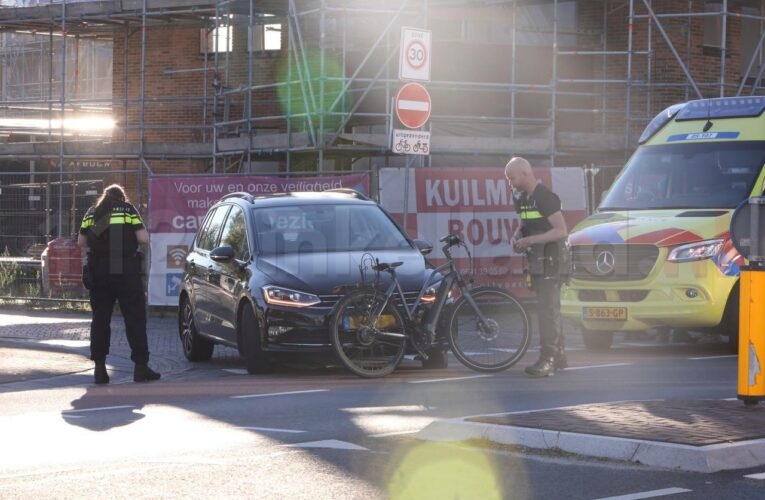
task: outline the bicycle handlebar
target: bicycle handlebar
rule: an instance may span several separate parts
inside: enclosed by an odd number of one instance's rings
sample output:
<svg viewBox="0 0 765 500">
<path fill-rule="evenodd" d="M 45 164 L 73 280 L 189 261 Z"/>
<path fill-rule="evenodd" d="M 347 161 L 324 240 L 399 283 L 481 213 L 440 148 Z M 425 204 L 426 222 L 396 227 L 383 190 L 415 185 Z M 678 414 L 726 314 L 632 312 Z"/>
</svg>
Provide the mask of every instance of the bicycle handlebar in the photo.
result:
<svg viewBox="0 0 765 500">
<path fill-rule="evenodd" d="M 442 243 L 447 243 L 445 248 L 449 248 L 453 246 L 458 245 L 462 243 L 458 236 L 457 236 L 453 234 L 449 234 L 449 235 L 443 237 L 438 241 Z"/>
</svg>

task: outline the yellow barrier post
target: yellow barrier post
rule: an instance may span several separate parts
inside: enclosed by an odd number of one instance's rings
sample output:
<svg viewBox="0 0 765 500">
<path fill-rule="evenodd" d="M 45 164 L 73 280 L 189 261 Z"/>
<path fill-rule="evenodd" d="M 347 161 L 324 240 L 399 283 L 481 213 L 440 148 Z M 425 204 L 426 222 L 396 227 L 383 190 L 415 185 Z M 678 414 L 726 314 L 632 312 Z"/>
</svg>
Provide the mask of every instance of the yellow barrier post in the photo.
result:
<svg viewBox="0 0 765 500">
<path fill-rule="evenodd" d="M 754 197 L 749 199 L 749 222 L 748 255 L 749 265 L 743 267 L 740 274 L 739 339 L 738 366 L 738 399 L 742 400 L 746 406 L 756 405 L 761 400 L 765 399 L 765 376 L 763 376 L 763 362 L 765 362 L 765 258 L 761 252 L 764 248 L 760 248 L 760 220 L 765 221 L 765 215 L 760 218 L 760 210 L 765 203 L 765 197 Z"/>
<path fill-rule="evenodd" d="M 755 269 L 748 266 L 741 271 L 740 280 L 739 338 L 738 373 L 738 398 L 744 401 L 745 405 L 756 405 L 760 400 L 765 399 L 765 376 L 763 376 L 763 363 L 765 359 L 765 308 L 765 269 Z"/>
</svg>

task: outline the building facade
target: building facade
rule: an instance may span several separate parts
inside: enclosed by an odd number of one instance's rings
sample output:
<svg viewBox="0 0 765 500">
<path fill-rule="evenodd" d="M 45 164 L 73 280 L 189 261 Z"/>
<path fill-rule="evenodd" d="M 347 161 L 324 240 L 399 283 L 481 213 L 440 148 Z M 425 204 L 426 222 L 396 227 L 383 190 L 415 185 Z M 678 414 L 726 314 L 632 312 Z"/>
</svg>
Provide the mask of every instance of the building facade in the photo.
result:
<svg viewBox="0 0 765 500">
<path fill-rule="evenodd" d="M 587 167 L 600 190 L 635 147 L 640 131 L 654 115 L 670 104 L 694 98 L 762 94 L 763 1 L 739 0 L 510 0 L 506 1 L 456 0 L 136 0 L 81 2 L 4 0 L 0 7 L 2 78 L 0 89 L 0 184 L 18 190 L 24 210 L 47 214 L 34 231 L 48 237 L 70 233 L 75 216 L 63 193 L 82 180 L 126 183 L 139 205 L 146 203 L 146 179 L 151 175 L 221 173 L 298 175 L 376 170 L 383 167 L 466 167 L 502 166 L 510 155 L 525 155 L 537 165 Z M 399 154 L 390 140 L 394 130 L 407 128 L 396 117 L 396 96 L 404 82 L 401 66 L 409 63 L 402 45 L 405 29 L 426 33 L 429 42 L 423 46 L 430 76 L 420 82 L 430 94 L 430 117 L 420 131 L 430 133 L 428 154 Z M 59 194 L 45 202 L 23 196 L 42 185 Z M 0 222 L 0 234 L 17 225 Z"/>
</svg>

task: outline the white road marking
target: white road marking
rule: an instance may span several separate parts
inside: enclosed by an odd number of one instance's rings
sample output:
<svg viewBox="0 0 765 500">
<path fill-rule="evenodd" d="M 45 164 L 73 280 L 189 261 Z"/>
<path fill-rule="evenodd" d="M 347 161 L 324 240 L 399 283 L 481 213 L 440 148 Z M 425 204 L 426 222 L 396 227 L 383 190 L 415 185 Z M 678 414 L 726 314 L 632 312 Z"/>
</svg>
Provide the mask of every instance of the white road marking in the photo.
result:
<svg viewBox="0 0 765 500">
<path fill-rule="evenodd" d="M 630 366 L 632 363 L 612 363 L 614 364 L 591 365 L 586 366 L 568 367 L 563 371 L 581 370 L 585 369 L 602 368 L 611 367 L 626 366 Z"/>
<path fill-rule="evenodd" d="M 490 377 L 493 375 L 475 375 L 473 376 L 455 377 L 451 378 L 433 379 L 421 380 L 409 381 L 407 382 L 413 384 L 426 383 L 447 382 L 451 381 L 472 379 Z"/>
<path fill-rule="evenodd" d="M 375 438 L 379 438 L 392 436 L 401 435 L 413 434 L 418 432 L 422 429 L 417 429 L 415 430 L 399 431 L 374 434 L 369 435 L 369 437 Z"/>
<path fill-rule="evenodd" d="M 430 407 L 423 405 L 398 405 L 396 406 L 387 406 L 365 407 L 354 407 L 340 408 L 341 411 L 356 414 L 384 414 L 394 412 L 423 412 L 429 409 L 435 409 L 435 407 Z"/>
<path fill-rule="evenodd" d="M 222 371 L 228 372 L 234 374 L 241 375 L 245 375 L 247 374 L 247 370 L 243 369 L 223 369 Z"/>
<path fill-rule="evenodd" d="M 597 500 L 635 500 L 665 496 L 689 492 L 693 491 L 691 490 L 682 488 L 672 487 L 673 488 L 668 488 L 656 490 L 641 492 L 618 496 L 606 497 Z"/>
<path fill-rule="evenodd" d="M 765 472 L 763 473 L 758 473 L 746 475 L 744 477 L 749 479 L 764 480 L 765 480 Z"/>
<path fill-rule="evenodd" d="M 119 409 L 135 409 L 138 407 L 127 405 L 121 406 L 99 407 L 95 408 L 81 409 L 63 410 L 62 413 L 63 417 L 69 415 L 67 414 L 88 412 L 101 411 L 105 411 Z"/>
<path fill-rule="evenodd" d="M 285 447 L 302 448 L 325 448 L 338 449 L 353 450 L 370 451 L 366 448 L 352 443 L 331 439 L 329 440 L 325 440 L 284 445 Z"/>
<path fill-rule="evenodd" d="M 300 430 L 284 429 L 272 428 L 260 427 L 244 426 L 243 429 L 267 432 L 295 433 L 303 433 L 307 431 Z"/>
<path fill-rule="evenodd" d="M 697 357 L 693 357 L 687 358 L 690 360 L 700 360 L 715 359 L 736 358 L 739 356 L 737 355 L 720 355 L 718 356 L 711 356 Z"/>
<path fill-rule="evenodd" d="M 78 340 L 56 339 L 39 340 L 38 343 L 40 344 L 51 345 L 67 347 L 73 347 L 77 348 L 86 347 L 90 345 L 90 341 L 86 340 Z"/>
<path fill-rule="evenodd" d="M 313 390 L 294 391 L 284 392 L 260 394 L 243 395 L 231 396 L 231 398 L 236 399 L 250 398 L 263 397 L 275 396 L 290 395 L 302 394 L 322 392 L 327 392 L 327 389 L 317 389 Z"/>
</svg>

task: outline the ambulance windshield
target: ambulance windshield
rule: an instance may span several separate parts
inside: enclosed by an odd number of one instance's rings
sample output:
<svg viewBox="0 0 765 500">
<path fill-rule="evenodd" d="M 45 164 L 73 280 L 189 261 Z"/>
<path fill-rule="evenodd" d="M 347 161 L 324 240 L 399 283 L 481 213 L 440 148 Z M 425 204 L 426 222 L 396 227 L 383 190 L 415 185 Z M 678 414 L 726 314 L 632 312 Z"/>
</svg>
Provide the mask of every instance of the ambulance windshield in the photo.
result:
<svg viewBox="0 0 765 500">
<path fill-rule="evenodd" d="M 735 208 L 738 203 L 749 196 L 765 159 L 765 142 L 740 141 L 734 142 L 689 142 L 652 146 L 641 146 L 634 154 L 615 181 L 599 207 L 599 211 L 614 210 L 688 209 L 707 208 Z"/>
</svg>

